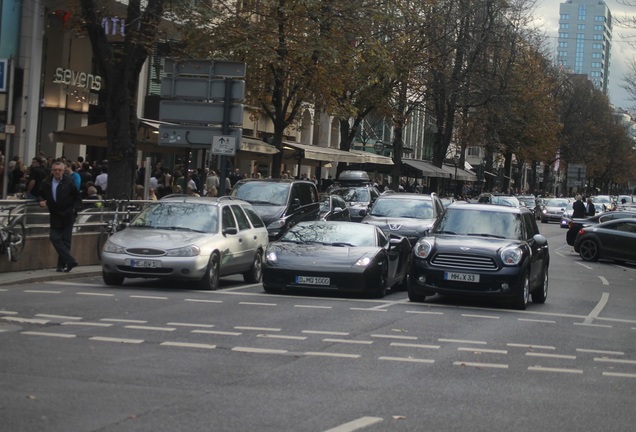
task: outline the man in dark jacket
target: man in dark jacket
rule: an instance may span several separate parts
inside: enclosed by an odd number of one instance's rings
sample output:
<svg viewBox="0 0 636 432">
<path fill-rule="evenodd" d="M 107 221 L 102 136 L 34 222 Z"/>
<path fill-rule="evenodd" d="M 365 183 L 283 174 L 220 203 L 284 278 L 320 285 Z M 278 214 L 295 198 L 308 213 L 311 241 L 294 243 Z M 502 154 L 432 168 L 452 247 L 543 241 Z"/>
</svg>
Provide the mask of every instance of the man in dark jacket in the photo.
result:
<svg viewBox="0 0 636 432">
<path fill-rule="evenodd" d="M 80 193 L 69 176 L 65 174 L 65 164 L 59 160 L 52 164 L 51 171 L 51 177 L 43 182 L 38 198 L 40 207 L 47 207 L 50 215 L 50 241 L 58 254 L 57 271 L 68 272 L 79 264 L 71 254 L 71 242 L 73 225 L 78 211 L 82 204 Z"/>
</svg>

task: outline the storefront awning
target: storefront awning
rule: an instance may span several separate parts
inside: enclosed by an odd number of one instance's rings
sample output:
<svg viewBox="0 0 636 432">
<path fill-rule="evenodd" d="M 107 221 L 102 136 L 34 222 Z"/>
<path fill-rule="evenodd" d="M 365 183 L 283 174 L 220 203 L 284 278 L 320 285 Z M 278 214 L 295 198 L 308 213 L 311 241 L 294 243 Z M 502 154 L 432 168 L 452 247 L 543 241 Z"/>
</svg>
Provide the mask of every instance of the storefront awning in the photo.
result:
<svg viewBox="0 0 636 432">
<path fill-rule="evenodd" d="M 279 153 L 279 151 L 276 147 L 266 143 L 264 141 L 254 138 L 246 137 L 242 137 L 240 148 L 241 151 L 251 152 L 255 153 L 272 155 L 273 154 Z"/>
<path fill-rule="evenodd" d="M 358 150 L 350 150 L 350 153 L 364 157 L 365 163 L 370 163 L 382 165 L 394 165 L 392 158 L 385 156 L 375 154 L 370 152 Z"/>
<path fill-rule="evenodd" d="M 461 168 L 457 167 L 457 169 L 453 166 L 443 165 L 442 168 L 446 172 L 453 178 L 457 173 L 457 180 L 464 181 L 477 181 L 477 175 Z"/>
<path fill-rule="evenodd" d="M 297 155 L 289 155 L 289 158 L 293 159 L 295 158 L 326 162 L 333 162 L 337 163 L 341 162 L 350 163 L 365 163 L 364 155 L 359 155 L 337 149 L 297 143 L 296 142 L 284 141 L 283 143 L 284 149 L 296 153 L 300 153 Z"/>
<path fill-rule="evenodd" d="M 426 161 L 420 160 L 407 159 L 403 159 L 401 163 L 405 164 L 419 172 L 421 176 L 430 177 L 445 178 L 449 178 L 449 174 L 441 168 L 437 167 Z"/>
</svg>

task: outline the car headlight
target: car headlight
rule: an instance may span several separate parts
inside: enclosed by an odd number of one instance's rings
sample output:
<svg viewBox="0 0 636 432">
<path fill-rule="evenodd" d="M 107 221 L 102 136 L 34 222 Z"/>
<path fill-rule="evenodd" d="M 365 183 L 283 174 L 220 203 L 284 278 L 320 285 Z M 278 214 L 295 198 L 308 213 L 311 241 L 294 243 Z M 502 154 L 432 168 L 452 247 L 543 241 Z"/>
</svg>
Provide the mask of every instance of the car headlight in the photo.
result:
<svg viewBox="0 0 636 432">
<path fill-rule="evenodd" d="M 503 250 L 500 254 L 502 261 L 504 265 L 517 265 L 521 262 L 523 255 L 522 249 L 516 248 L 508 248 Z"/>
<path fill-rule="evenodd" d="M 175 257 L 185 257 L 196 256 L 200 254 L 200 248 L 195 245 L 191 245 L 185 247 L 174 249 L 170 249 L 166 251 L 166 256 Z"/>
<path fill-rule="evenodd" d="M 105 244 L 103 248 L 104 253 L 105 252 L 117 254 L 124 254 L 125 252 L 125 248 L 114 243 L 109 239 Z"/>
<path fill-rule="evenodd" d="M 267 227 L 268 230 L 273 229 L 280 229 L 284 227 L 286 222 L 284 219 L 278 219 L 269 224 Z"/>
<path fill-rule="evenodd" d="M 432 243 L 428 240 L 423 238 L 423 239 L 418 240 L 413 248 L 415 255 L 420 258 L 427 258 L 431 252 L 433 247 Z"/>
<path fill-rule="evenodd" d="M 369 265 L 371 262 L 371 258 L 369 257 L 365 257 L 358 259 L 358 261 L 354 264 L 357 266 L 361 266 L 365 267 Z"/>
<path fill-rule="evenodd" d="M 269 250 L 271 251 L 267 251 L 266 256 L 266 261 L 272 263 L 276 263 L 277 261 L 277 255 L 275 251 L 273 250 Z"/>
</svg>

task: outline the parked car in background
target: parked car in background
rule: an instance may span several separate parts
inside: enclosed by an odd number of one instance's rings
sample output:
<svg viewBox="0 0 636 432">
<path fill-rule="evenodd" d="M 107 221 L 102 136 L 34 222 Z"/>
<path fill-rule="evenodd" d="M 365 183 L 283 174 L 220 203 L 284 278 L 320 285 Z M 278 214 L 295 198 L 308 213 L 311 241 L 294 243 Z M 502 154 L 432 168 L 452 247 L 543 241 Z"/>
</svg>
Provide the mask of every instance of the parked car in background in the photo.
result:
<svg viewBox="0 0 636 432">
<path fill-rule="evenodd" d="M 521 196 L 517 196 L 517 198 L 522 206 L 524 206 L 528 208 L 534 214 L 535 214 L 537 205 L 537 200 L 534 195 L 519 195 Z"/>
<path fill-rule="evenodd" d="M 540 217 L 541 223 L 560 222 L 563 214 L 567 206 L 571 199 L 567 198 L 550 198 L 543 201 L 543 206 Z"/>
<path fill-rule="evenodd" d="M 411 301 L 421 302 L 436 293 L 470 298 L 475 297 L 505 300 L 515 309 L 525 309 L 531 295 L 534 303 L 545 303 L 548 291 L 548 271 L 550 259 L 547 239 L 539 233 L 536 221 L 530 211 L 524 207 L 520 208 L 477 204 L 453 205 L 447 208 L 440 219 L 435 223 L 429 235 L 420 239 L 413 248 L 413 260 L 409 277 L 408 296 Z"/>
<path fill-rule="evenodd" d="M 321 194 L 320 199 L 320 220 L 331 220 L 350 221 L 350 213 L 346 203 L 343 198 L 338 195 Z"/>
<path fill-rule="evenodd" d="M 568 245 L 573 246 L 579 231 L 582 228 L 613 220 L 622 219 L 636 219 L 636 211 L 614 211 L 610 212 L 599 213 L 592 217 L 572 220 L 569 225 L 569 229 L 566 235 L 566 240 Z"/>
<path fill-rule="evenodd" d="M 569 228 L 572 221 L 573 207 L 574 201 L 569 201 L 562 215 L 560 224 L 561 228 Z M 594 204 L 595 210 L 595 215 L 599 215 L 604 213 L 603 206 L 600 204 Z M 587 210 L 587 203 L 586 208 Z"/>
<path fill-rule="evenodd" d="M 379 227 L 387 235 L 394 234 L 406 237 L 412 245 L 429 230 L 442 213 L 445 208 L 436 193 L 428 195 L 413 193 L 394 193 L 380 196 L 375 202 L 369 212 L 362 221 L 363 224 L 370 224 Z"/>
<path fill-rule="evenodd" d="M 296 289 L 333 290 L 343 292 L 367 293 L 375 297 L 383 297 L 389 288 L 406 289 L 406 282 L 410 261 L 410 245 L 406 238 L 394 235 L 386 236 L 377 226 L 348 222 L 318 221 L 300 223 L 290 229 L 279 241 L 271 243 L 266 251 L 263 272 L 263 287 L 266 292 L 273 293 Z"/>
<path fill-rule="evenodd" d="M 509 195 L 504 195 L 488 193 L 481 193 L 478 199 L 478 203 L 487 204 L 499 205 L 518 208 L 521 207 L 521 204 L 517 197 Z"/>
<path fill-rule="evenodd" d="M 574 243 L 574 249 L 581 257 L 584 261 L 597 261 L 600 259 L 607 259 L 622 263 L 627 261 L 632 262 L 636 262 L 636 219 L 632 218 L 621 218 L 593 225 L 585 226 L 579 230 Z"/>
<path fill-rule="evenodd" d="M 611 211 L 615 209 L 616 205 L 616 199 L 609 195 L 596 195 L 590 197 L 595 204 L 599 204 L 603 207 L 603 211 Z"/>
<path fill-rule="evenodd" d="M 278 239 L 292 226 L 302 221 L 310 221 L 319 219 L 320 210 L 318 190 L 314 183 L 308 181 L 288 179 L 244 179 L 237 182 L 230 195 L 243 200 L 252 204 L 254 209 L 263 220 L 268 230 L 270 241 Z"/>
<path fill-rule="evenodd" d="M 221 276 L 241 274 L 247 283 L 256 283 L 261 281 L 263 254 L 268 242 L 267 231 L 263 222 L 251 205 L 244 201 L 228 197 L 206 198 L 183 196 L 172 196 L 147 205 L 133 220 L 127 228 L 109 237 L 101 253 L 101 263 L 104 282 L 108 285 L 121 285 L 125 278 L 149 278 L 178 279 L 194 283 L 198 288 L 216 290 Z"/>
<path fill-rule="evenodd" d="M 329 194 L 335 194 L 341 196 L 347 203 L 352 221 L 361 222 L 371 206 L 380 195 L 379 190 L 370 181 L 368 174 L 363 171 L 343 171 L 339 176 L 337 181 L 325 191 Z"/>
</svg>

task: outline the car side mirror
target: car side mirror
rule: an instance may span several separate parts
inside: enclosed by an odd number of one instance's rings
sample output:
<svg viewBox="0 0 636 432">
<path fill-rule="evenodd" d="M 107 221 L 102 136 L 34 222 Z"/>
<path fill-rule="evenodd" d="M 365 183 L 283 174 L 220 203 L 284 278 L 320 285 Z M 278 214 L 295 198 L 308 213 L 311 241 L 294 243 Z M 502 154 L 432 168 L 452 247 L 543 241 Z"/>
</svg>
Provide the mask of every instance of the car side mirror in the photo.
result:
<svg viewBox="0 0 636 432">
<path fill-rule="evenodd" d="M 537 246 L 541 247 L 546 246 L 547 246 L 548 243 L 546 237 L 540 234 L 537 234 L 533 236 L 533 239 Z"/>
<path fill-rule="evenodd" d="M 363 209 L 359 211 L 359 215 L 364 217 L 365 216 L 367 215 L 367 209 Z"/>
<path fill-rule="evenodd" d="M 335 207 L 333 210 L 333 213 L 339 213 L 343 211 L 343 208 L 339 207 Z"/>
<path fill-rule="evenodd" d="M 235 235 L 238 233 L 238 229 L 235 227 L 226 227 L 228 228 L 224 228 L 222 232 L 223 235 Z"/>
</svg>

